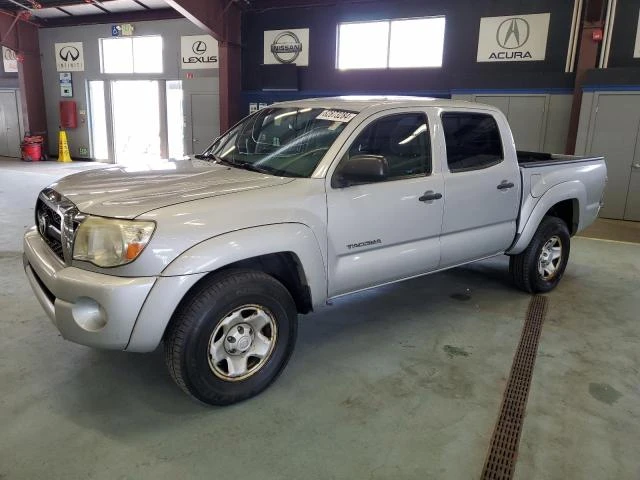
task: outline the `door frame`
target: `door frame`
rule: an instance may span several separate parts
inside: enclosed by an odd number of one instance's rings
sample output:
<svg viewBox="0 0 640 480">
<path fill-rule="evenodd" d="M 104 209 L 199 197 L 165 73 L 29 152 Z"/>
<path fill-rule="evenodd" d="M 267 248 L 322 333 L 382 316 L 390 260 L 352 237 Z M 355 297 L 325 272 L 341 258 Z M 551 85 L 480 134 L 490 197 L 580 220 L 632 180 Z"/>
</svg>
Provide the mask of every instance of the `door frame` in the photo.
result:
<svg viewBox="0 0 640 480">
<path fill-rule="evenodd" d="M 104 81 L 104 94 L 106 125 L 107 144 L 108 156 L 108 163 L 116 163 L 115 152 L 115 142 L 113 100 L 113 82 L 120 81 L 154 81 L 158 82 L 160 137 L 160 158 L 168 158 L 169 154 L 168 141 L 168 123 L 166 82 L 171 81 L 183 81 L 179 78 L 133 78 L 125 76 L 111 76 L 108 78 L 95 78 L 86 80 L 87 104 L 91 106 L 91 100 L 89 97 L 89 82 L 94 81 Z M 94 157 L 93 142 L 93 135 L 90 116 L 89 128 L 90 148 L 91 157 Z M 92 115 L 91 108 L 88 115 Z"/>
</svg>

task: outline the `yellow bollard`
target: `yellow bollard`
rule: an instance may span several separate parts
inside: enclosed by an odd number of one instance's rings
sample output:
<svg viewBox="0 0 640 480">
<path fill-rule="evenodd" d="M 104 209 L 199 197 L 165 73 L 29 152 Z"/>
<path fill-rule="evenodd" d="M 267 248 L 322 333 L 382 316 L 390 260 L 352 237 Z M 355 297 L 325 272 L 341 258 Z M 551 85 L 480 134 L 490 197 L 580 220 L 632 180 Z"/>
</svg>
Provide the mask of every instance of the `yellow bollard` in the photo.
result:
<svg viewBox="0 0 640 480">
<path fill-rule="evenodd" d="M 60 130 L 59 135 L 59 145 L 58 158 L 58 162 L 63 162 L 67 163 L 72 161 L 70 156 L 67 138 L 65 130 Z"/>
</svg>

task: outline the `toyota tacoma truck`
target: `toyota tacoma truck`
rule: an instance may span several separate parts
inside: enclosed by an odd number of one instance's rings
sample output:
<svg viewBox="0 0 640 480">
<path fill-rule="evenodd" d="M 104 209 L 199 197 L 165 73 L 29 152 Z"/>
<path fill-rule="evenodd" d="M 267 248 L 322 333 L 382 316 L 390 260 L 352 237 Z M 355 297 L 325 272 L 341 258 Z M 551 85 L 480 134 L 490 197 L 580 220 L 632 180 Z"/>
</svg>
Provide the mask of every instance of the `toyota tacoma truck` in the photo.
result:
<svg viewBox="0 0 640 480">
<path fill-rule="evenodd" d="M 447 100 L 404 97 L 340 97 L 278 103 L 247 116 L 196 157 L 146 169 L 114 166 L 67 176 L 40 192 L 35 207 L 35 225 L 24 237 L 24 269 L 36 297 L 65 339 L 92 347 L 150 353 L 162 343 L 169 372 L 181 389 L 202 402 L 221 406 L 252 397 L 270 385 L 284 369 L 296 342 L 297 318 L 341 296 L 504 254 L 510 256 L 510 272 L 516 286 L 527 292 L 548 292 L 558 284 L 568 263 L 571 236 L 593 222 L 599 211 L 607 174 L 604 159 L 516 151 L 507 118 L 495 107 Z"/>
</svg>

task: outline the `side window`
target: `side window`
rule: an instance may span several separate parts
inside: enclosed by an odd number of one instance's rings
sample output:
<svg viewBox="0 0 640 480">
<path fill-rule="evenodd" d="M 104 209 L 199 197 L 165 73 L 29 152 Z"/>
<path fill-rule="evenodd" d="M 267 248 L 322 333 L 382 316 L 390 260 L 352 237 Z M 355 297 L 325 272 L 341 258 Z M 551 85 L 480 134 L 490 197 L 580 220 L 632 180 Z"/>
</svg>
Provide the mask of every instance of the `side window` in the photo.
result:
<svg viewBox="0 0 640 480">
<path fill-rule="evenodd" d="M 360 155 L 375 155 L 383 157 L 388 165 L 388 173 L 383 180 L 394 180 L 402 177 L 429 174 L 431 170 L 431 154 L 430 135 L 426 115 L 422 113 L 407 113 L 390 115 L 374 121 L 363 130 L 353 142 L 348 152 L 342 160 L 338 170 L 346 166 L 350 159 Z"/>
<path fill-rule="evenodd" d="M 480 169 L 486 168 L 500 163 L 503 159 L 502 143 L 499 128 L 493 116 L 487 114 L 458 112 L 450 112 L 441 114 L 446 146 L 448 166 L 451 172 L 456 172 Z"/>
</svg>

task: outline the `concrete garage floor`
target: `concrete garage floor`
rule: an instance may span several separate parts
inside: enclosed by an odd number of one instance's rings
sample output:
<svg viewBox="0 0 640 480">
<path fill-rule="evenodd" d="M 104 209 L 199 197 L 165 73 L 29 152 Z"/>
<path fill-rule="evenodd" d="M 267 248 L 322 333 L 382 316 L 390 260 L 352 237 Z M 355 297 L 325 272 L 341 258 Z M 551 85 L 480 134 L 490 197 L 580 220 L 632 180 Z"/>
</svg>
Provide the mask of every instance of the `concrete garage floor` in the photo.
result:
<svg viewBox="0 0 640 480">
<path fill-rule="evenodd" d="M 60 175 L 92 165 L 28 165 L 0 161 L 0 404 L 0 479 L 47 478 L 179 478 L 342 479 L 479 479 L 530 297 L 510 286 L 505 257 L 344 298 L 328 310 L 301 318 L 297 349 L 283 375 L 273 387 L 253 400 L 229 408 L 209 408 L 193 402 L 171 383 L 160 351 L 146 355 L 96 351 L 64 341 L 55 331 L 32 294 L 22 271 L 19 235 L 30 221 L 37 191 Z M 549 296 L 549 309 L 543 329 L 520 446 L 516 479 L 595 478 L 639 478 L 640 464 L 637 453 L 640 442 L 640 289 L 640 245 L 575 238 L 565 279 Z"/>
</svg>

